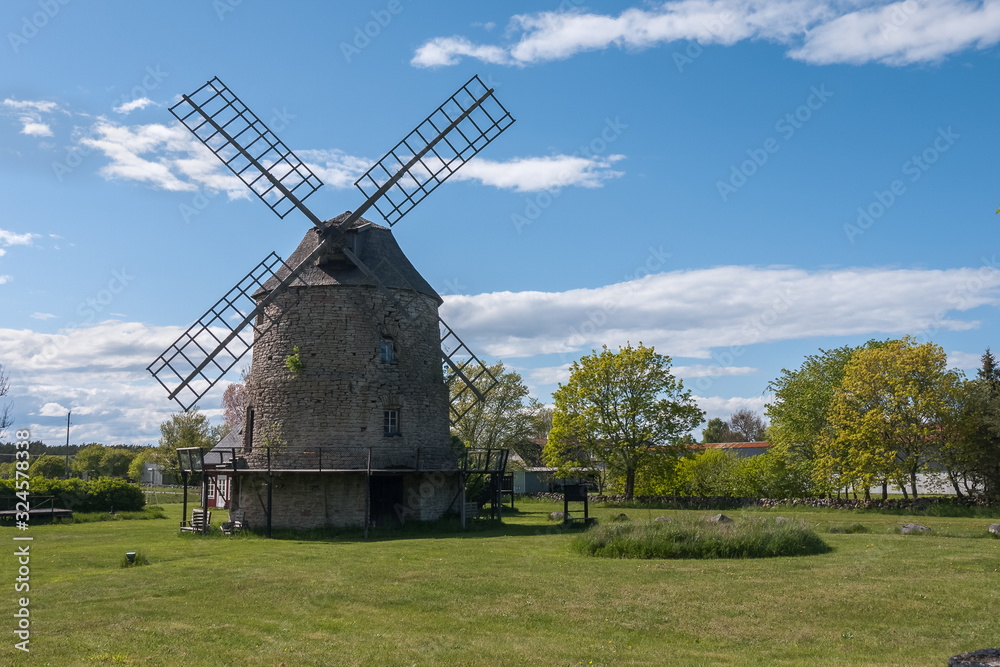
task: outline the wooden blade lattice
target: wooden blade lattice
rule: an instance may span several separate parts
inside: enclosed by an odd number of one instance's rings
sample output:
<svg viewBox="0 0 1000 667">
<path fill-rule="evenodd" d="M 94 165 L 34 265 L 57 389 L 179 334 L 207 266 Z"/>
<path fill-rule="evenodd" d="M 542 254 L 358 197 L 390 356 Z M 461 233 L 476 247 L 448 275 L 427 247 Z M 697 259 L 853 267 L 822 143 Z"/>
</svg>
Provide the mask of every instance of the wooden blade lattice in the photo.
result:
<svg viewBox="0 0 1000 667">
<path fill-rule="evenodd" d="M 479 360 L 447 324 L 439 317 L 439 326 L 443 363 L 446 370 L 446 375 L 450 397 L 450 421 L 453 427 L 497 385 L 498 381 L 483 362 Z M 452 391 L 452 384 L 459 381 L 461 385 L 457 391 Z"/>
<path fill-rule="evenodd" d="M 322 181 L 232 92 L 216 77 L 172 107 L 170 111 L 274 212 L 282 219 L 294 208 L 298 207 L 317 224 L 315 217 L 302 205 L 303 201 L 323 185 Z"/>
<path fill-rule="evenodd" d="M 515 120 L 477 76 L 473 77 L 439 107 L 362 176 L 355 184 L 391 226 L 512 124 Z"/>
<path fill-rule="evenodd" d="M 251 295 L 281 271 L 285 277 L 279 287 L 297 280 L 297 274 L 288 267 L 278 255 L 271 253 L 251 271 L 146 368 L 168 392 L 170 398 L 174 400 L 186 411 L 211 389 L 222 377 L 233 368 L 252 346 L 254 334 L 260 335 L 268 331 L 295 301 L 288 299 L 277 302 L 278 288 L 272 291 L 268 302 L 258 304 Z M 272 303 L 277 304 L 276 308 L 266 308 Z"/>
</svg>

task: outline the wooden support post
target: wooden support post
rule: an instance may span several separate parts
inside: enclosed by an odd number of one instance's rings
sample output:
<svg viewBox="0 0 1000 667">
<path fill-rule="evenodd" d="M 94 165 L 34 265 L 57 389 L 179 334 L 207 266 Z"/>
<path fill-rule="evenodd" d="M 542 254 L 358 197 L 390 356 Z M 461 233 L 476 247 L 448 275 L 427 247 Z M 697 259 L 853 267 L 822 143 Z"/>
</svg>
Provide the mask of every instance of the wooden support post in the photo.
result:
<svg viewBox="0 0 1000 667">
<path fill-rule="evenodd" d="M 365 491 L 365 503 L 364 526 L 364 536 L 366 540 L 368 538 L 368 534 L 370 519 L 370 490 L 371 468 L 371 459 L 372 451 L 370 447 L 368 449 L 368 456 L 366 472 Z"/>
<path fill-rule="evenodd" d="M 461 495 L 460 512 L 461 526 L 464 530 L 466 527 L 466 482 L 465 473 L 463 469 L 460 473 Z"/>
<path fill-rule="evenodd" d="M 181 526 L 183 528 L 187 515 L 187 501 L 188 479 L 188 473 L 185 469 L 181 471 L 183 488 L 183 500 Z"/>
<path fill-rule="evenodd" d="M 273 477 L 271 470 L 271 466 L 270 447 L 266 448 L 267 454 L 268 487 L 267 490 L 267 509 L 266 532 L 266 537 L 271 539 L 272 517 L 272 512 L 273 508 L 272 501 Z"/>
</svg>

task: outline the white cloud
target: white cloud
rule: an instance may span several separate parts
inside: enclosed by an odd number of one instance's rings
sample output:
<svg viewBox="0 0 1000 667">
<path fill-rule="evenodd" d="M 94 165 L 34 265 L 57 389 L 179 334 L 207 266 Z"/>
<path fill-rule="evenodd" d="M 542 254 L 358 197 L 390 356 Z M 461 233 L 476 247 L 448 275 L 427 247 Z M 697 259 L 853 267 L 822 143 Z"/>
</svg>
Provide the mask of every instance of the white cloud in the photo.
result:
<svg viewBox="0 0 1000 667">
<path fill-rule="evenodd" d="M 981 361 L 982 353 L 975 354 L 957 351 L 952 351 L 947 353 L 947 364 L 949 368 L 970 371 L 977 371 L 981 366 Z"/>
<path fill-rule="evenodd" d="M 513 38 L 501 45 L 476 44 L 461 36 L 433 38 L 417 49 L 410 63 L 418 67 L 453 66 L 467 56 L 492 64 L 524 66 L 567 58 L 582 52 L 615 47 L 630 50 L 642 50 L 679 41 L 729 45 L 746 40 L 767 40 L 786 47 L 790 57 L 814 64 L 879 62 L 889 66 L 934 61 L 971 48 L 985 49 L 1000 41 L 1000 0 L 904 0 L 896 3 L 873 0 L 680 0 L 660 3 L 648 9 L 628 8 L 616 16 L 574 11 L 553 11 L 512 16 L 506 33 Z"/>
<path fill-rule="evenodd" d="M 51 127 L 45 123 L 38 122 L 29 117 L 21 117 L 21 121 L 23 125 L 21 133 L 29 136 L 46 137 L 51 137 L 53 134 Z"/>
<path fill-rule="evenodd" d="M 705 418 L 706 422 L 711 419 L 716 417 L 726 420 L 735 412 L 741 409 L 749 409 L 765 419 L 764 411 L 766 404 L 772 401 L 773 397 L 769 396 L 745 397 L 735 397 L 703 396 L 693 395 L 692 397 L 702 410 L 706 413 Z"/>
<path fill-rule="evenodd" d="M 8 246 L 15 245 L 30 245 L 35 239 L 40 238 L 40 235 L 32 233 L 18 233 L 0 228 L 0 245 Z"/>
<path fill-rule="evenodd" d="M 11 396 L 14 400 L 14 415 L 18 428 L 29 427 L 35 437 L 59 444 L 65 436 L 65 413 L 71 409 L 73 414 L 72 442 L 102 441 L 108 444 L 121 442 L 143 444 L 156 441 L 159 424 L 179 409 L 146 370 L 146 366 L 184 330 L 180 327 L 155 327 L 133 322 L 107 321 L 89 326 L 47 334 L 26 330 L 0 329 L 0 357 L 11 376 Z M 221 383 L 203 399 L 206 415 L 216 415 L 223 388 Z"/>
<path fill-rule="evenodd" d="M 116 107 L 113 107 L 113 112 L 126 115 L 135 110 L 140 110 L 152 105 L 155 106 L 159 106 L 149 98 L 143 97 L 122 104 Z"/>
<path fill-rule="evenodd" d="M 55 417 L 67 415 L 68 409 L 55 402 L 50 402 L 43 405 L 37 413 L 39 416 L 50 417 Z"/>
<path fill-rule="evenodd" d="M 48 320 L 56 317 L 56 315 L 50 313 L 36 312 L 31 314 L 31 318 L 42 320 Z"/>
<path fill-rule="evenodd" d="M 461 328 L 463 338 L 474 349 L 503 359 L 549 354 L 577 355 L 592 349 L 642 341 L 673 357 L 709 358 L 713 349 L 818 336 L 918 335 L 923 331 L 966 330 L 979 326 L 975 320 L 961 318 L 956 314 L 983 305 L 1000 305 L 1000 271 L 983 269 L 913 270 L 854 268 L 818 271 L 776 267 L 728 266 L 663 273 L 604 287 L 557 292 L 503 292 L 475 295 L 444 296 L 443 318 Z"/>
<path fill-rule="evenodd" d="M 58 106 L 56 102 L 42 101 L 14 100 L 10 98 L 5 98 L 2 103 L 3 106 L 18 111 L 28 111 L 38 113 L 50 113 L 56 110 Z"/>
<path fill-rule="evenodd" d="M 0 285 L 6 284 L 12 280 L 12 276 L 8 275 L 0 275 Z"/>
<path fill-rule="evenodd" d="M 622 176 L 623 172 L 610 168 L 615 163 L 625 158 L 621 155 L 612 155 L 605 158 L 594 157 L 590 158 L 566 155 L 518 158 L 507 161 L 494 161 L 478 158 L 471 160 L 453 177 L 457 180 L 472 180 L 499 188 L 520 191 L 541 191 L 573 186 L 592 188 L 601 187 L 606 180 Z"/>
</svg>

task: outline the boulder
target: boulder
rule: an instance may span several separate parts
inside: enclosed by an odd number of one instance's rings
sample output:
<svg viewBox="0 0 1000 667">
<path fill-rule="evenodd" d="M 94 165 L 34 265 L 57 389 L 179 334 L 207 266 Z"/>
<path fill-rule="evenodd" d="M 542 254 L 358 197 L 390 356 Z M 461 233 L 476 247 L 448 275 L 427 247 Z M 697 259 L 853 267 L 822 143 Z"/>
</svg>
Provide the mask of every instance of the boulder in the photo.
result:
<svg viewBox="0 0 1000 667">
<path fill-rule="evenodd" d="M 948 663 L 949 667 L 1000 667 L 1000 649 L 994 648 L 989 649 L 982 649 L 957 655 L 950 658 Z"/>
<path fill-rule="evenodd" d="M 989 532 L 998 537 L 1000 537 L 1000 524 L 991 524 L 989 528 Z"/>
<path fill-rule="evenodd" d="M 654 519 L 655 522 L 669 522 L 674 520 L 670 517 L 666 516 L 659 516 Z"/>
<path fill-rule="evenodd" d="M 913 523 L 909 523 L 903 525 L 900 529 L 900 534 L 918 533 L 922 533 L 929 532 L 931 529 L 928 527 L 919 524 Z"/>
<path fill-rule="evenodd" d="M 549 521 L 560 521 L 564 519 L 564 513 L 556 511 L 557 512 L 551 512 L 548 516 Z"/>
<path fill-rule="evenodd" d="M 706 517 L 705 521 L 713 523 L 732 523 L 733 520 L 721 513 L 707 518 Z"/>
<path fill-rule="evenodd" d="M 788 517 L 779 516 L 775 518 L 775 523 L 785 523 L 789 521 Z"/>
<path fill-rule="evenodd" d="M 611 518 L 611 521 L 620 522 L 626 522 L 630 520 L 627 514 L 623 513 L 620 513 Z"/>
</svg>

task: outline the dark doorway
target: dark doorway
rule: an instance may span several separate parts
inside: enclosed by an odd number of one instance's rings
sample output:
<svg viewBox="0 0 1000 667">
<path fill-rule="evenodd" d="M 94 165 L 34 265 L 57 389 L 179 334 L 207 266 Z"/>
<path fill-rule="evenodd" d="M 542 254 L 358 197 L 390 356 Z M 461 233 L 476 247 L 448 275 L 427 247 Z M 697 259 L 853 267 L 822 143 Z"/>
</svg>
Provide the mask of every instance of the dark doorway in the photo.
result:
<svg viewBox="0 0 1000 667">
<path fill-rule="evenodd" d="M 371 525 L 376 526 L 397 525 L 401 522 L 396 508 L 403 509 L 403 477 L 396 475 L 375 475 L 370 478 Z"/>
</svg>

